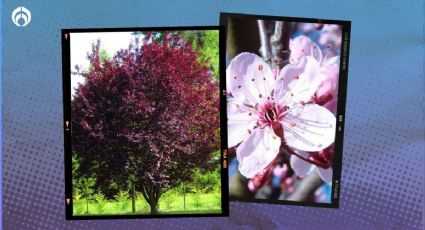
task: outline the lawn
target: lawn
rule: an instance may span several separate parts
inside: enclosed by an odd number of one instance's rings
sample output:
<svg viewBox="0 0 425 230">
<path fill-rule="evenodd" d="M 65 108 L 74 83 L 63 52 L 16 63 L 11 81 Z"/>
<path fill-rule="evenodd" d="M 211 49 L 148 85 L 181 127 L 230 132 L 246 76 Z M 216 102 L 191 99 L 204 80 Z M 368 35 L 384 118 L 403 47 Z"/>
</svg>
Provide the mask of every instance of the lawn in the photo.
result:
<svg viewBox="0 0 425 230">
<path fill-rule="evenodd" d="M 221 213 L 221 198 L 220 193 L 208 193 L 204 194 L 200 193 L 186 193 L 185 203 L 184 201 L 183 194 L 179 194 L 173 191 L 166 193 L 160 198 L 158 210 L 159 210 L 159 214 L 181 214 L 185 213 L 189 214 L 198 213 Z M 138 196 L 136 200 L 136 213 L 132 213 L 131 199 L 129 199 L 123 202 L 119 202 L 115 200 L 107 200 L 103 203 L 100 204 L 93 200 L 89 201 L 88 214 L 86 212 L 86 204 L 85 200 L 74 200 L 73 209 L 74 215 L 116 215 L 125 214 L 129 215 L 134 214 L 150 214 L 150 209 L 149 205 L 142 196 Z"/>
</svg>

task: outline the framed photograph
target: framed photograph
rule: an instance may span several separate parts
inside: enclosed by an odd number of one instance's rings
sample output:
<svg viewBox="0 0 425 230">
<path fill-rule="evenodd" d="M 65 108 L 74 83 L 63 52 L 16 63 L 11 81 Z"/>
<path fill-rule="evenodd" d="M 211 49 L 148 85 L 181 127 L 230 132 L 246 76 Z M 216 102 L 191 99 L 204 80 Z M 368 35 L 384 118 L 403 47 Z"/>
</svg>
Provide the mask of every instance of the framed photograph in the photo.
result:
<svg viewBox="0 0 425 230">
<path fill-rule="evenodd" d="M 228 149 L 229 199 L 235 201 L 258 202 L 301 205 L 337 208 L 339 200 L 343 139 L 350 27 L 350 21 L 329 20 L 268 16 L 222 13 L 220 20 L 226 31 L 226 60 L 225 64 L 227 104 L 226 108 L 228 133 L 227 138 Z"/>
<path fill-rule="evenodd" d="M 121 218 L 228 216 L 228 198 L 227 165 L 224 165 L 223 152 L 227 147 L 220 139 L 226 136 L 225 115 L 220 113 L 220 108 L 225 106 L 226 96 L 220 93 L 225 88 L 224 71 L 220 67 L 224 43 L 224 30 L 217 26 L 201 27 L 131 28 L 103 29 L 62 29 L 65 166 L 65 202 L 67 219 L 98 219 Z"/>
</svg>

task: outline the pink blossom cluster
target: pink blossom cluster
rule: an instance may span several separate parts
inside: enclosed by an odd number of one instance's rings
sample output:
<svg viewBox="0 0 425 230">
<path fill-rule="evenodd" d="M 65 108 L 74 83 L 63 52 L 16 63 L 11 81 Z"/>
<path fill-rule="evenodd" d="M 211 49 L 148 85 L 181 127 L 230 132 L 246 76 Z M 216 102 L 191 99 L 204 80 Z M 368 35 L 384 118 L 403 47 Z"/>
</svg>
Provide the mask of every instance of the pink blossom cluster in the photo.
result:
<svg viewBox="0 0 425 230">
<path fill-rule="evenodd" d="M 281 179 L 283 187 L 289 192 L 293 191 L 293 182 L 288 172 L 292 171 L 301 178 L 316 169 L 323 181 L 330 183 L 332 179 L 333 145 L 335 137 L 336 117 L 335 118 L 338 94 L 339 56 L 329 55 L 321 50 L 320 46 L 307 37 L 302 35 L 291 39 L 289 48 L 291 53 L 288 64 L 279 70 L 272 70 L 268 64 L 260 57 L 251 53 L 241 53 L 232 59 L 226 71 L 226 77 L 228 97 L 227 102 L 228 128 L 228 148 L 235 148 L 239 173 L 249 179 L 248 187 L 251 191 L 255 191 L 270 179 L 267 175 L 273 174 Z M 287 162 L 283 164 L 276 164 L 279 154 L 289 154 Z"/>
</svg>

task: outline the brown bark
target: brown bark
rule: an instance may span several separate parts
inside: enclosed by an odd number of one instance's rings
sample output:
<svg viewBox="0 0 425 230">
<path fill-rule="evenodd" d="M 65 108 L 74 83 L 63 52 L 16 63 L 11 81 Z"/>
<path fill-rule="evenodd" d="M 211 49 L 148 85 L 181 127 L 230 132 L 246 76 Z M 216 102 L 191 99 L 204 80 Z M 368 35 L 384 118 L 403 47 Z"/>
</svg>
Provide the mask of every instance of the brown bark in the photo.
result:
<svg viewBox="0 0 425 230">
<path fill-rule="evenodd" d="M 183 181 L 183 198 L 184 206 L 184 210 L 186 210 L 186 195 L 185 197 L 186 192 L 185 185 Z"/>
<path fill-rule="evenodd" d="M 263 58 L 266 63 L 271 64 L 271 53 L 270 40 L 270 36 L 267 30 L 266 23 L 266 21 L 262 20 L 258 20 L 257 22 L 258 24 L 260 41 L 261 45 L 259 51 Z"/>
<path fill-rule="evenodd" d="M 271 64 L 272 68 L 277 68 L 281 69 L 282 68 L 289 63 L 289 58 L 290 54 L 289 45 L 291 29 L 291 26 L 289 22 L 280 21 L 276 21 L 274 34 L 271 36 L 270 40 L 272 48 L 272 62 Z"/>
<path fill-rule="evenodd" d="M 306 177 L 301 181 L 296 190 L 288 199 L 288 200 L 295 201 L 307 201 L 309 198 L 313 196 L 315 191 L 323 184 L 323 182 L 317 172 L 314 170 Z"/>
<path fill-rule="evenodd" d="M 149 202 L 149 203 L 151 210 L 150 214 L 153 215 L 158 214 L 158 210 L 157 205 L 158 202 L 153 200 Z"/>
<path fill-rule="evenodd" d="M 135 213 L 136 211 L 136 201 L 135 186 L 133 182 L 132 183 L 131 193 L 132 205 L 132 212 Z"/>
<path fill-rule="evenodd" d="M 158 203 L 159 199 L 162 194 L 160 189 L 156 188 L 150 188 L 142 187 L 141 191 L 143 196 L 148 203 L 150 207 L 151 211 L 150 213 L 153 214 L 158 214 Z"/>
</svg>

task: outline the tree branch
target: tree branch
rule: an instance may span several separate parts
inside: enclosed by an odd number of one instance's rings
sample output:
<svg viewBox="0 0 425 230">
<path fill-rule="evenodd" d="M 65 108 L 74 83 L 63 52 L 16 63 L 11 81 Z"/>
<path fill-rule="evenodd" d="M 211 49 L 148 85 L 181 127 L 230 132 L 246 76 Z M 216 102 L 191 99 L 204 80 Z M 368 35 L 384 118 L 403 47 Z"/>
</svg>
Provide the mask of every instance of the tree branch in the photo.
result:
<svg viewBox="0 0 425 230">
<path fill-rule="evenodd" d="M 259 28 L 260 42 L 261 45 L 259 51 L 266 63 L 271 64 L 271 52 L 269 35 L 268 35 L 266 26 L 264 20 L 257 20 L 258 28 Z"/>
<path fill-rule="evenodd" d="M 289 63 L 290 50 L 289 49 L 289 42 L 290 38 L 291 26 L 289 22 L 280 21 L 276 21 L 274 34 L 273 35 L 270 39 L 272 47 L 271 49 L 272 51 L 272 60 L 271 65 L 272 69 L 276 68 L 276 67 L 280 69 L 282 68 Z"/>
<path fill-rule="evenodd" d="M 143 186 L 141 190 L 143 196 L 146 201 L 147 201 L 151 199 L 149 198 L 145 189 L 144 186 Z"/>
<path fill-rule="evenodd" d="M 323 183 L 323 182 L 318 174 L 316 170 L 313 170 L 308 176 L 303 179 L 297 187 L 295 192 L 288 198 L 288 200 L 295 201 L 307 201 L 314 193 Z"/>
</svg>

